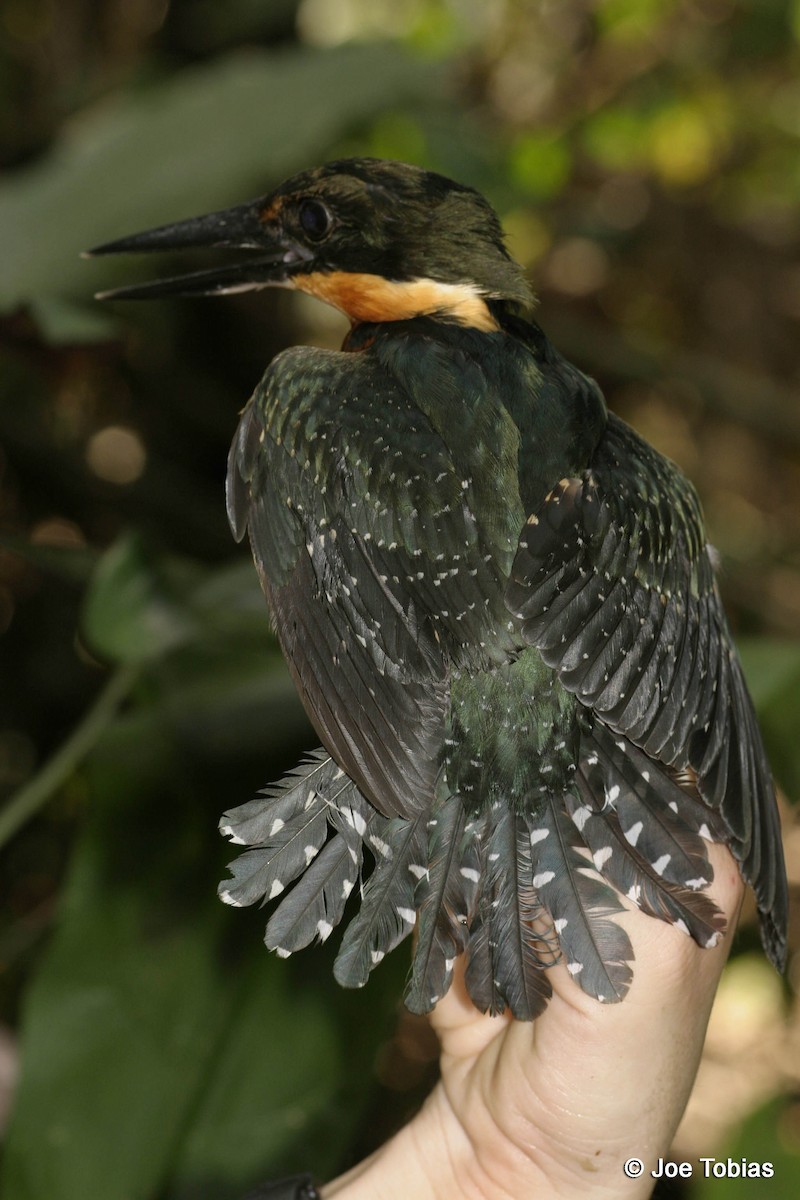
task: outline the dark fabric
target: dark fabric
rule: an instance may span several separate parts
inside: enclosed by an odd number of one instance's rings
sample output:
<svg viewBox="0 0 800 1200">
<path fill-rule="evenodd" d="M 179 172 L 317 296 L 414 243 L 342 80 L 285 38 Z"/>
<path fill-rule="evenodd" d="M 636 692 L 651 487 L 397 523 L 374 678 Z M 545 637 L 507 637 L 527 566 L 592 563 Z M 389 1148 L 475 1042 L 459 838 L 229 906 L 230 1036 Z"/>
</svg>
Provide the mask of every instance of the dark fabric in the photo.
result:
<svg viewBox="0 0 800 1200">
<path fill-rule="evenodd" d="M 241 1200 L 320 1200 L 319 1194 L 312 1181 L 312 1177 L 307 1173 L 286 1178 L 282 1180 L 264 1183 L 259 1187 L 247 1193 Z"/>
</svg>

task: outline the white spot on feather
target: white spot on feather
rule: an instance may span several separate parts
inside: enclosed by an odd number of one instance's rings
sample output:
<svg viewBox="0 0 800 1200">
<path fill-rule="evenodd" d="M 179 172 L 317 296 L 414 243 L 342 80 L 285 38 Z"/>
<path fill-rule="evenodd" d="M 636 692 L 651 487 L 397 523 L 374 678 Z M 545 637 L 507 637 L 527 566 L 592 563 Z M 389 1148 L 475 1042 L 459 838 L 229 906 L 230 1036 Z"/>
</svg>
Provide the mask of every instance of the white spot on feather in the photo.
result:
<svg viewBox="0 0 800 1200">
<path fill-rule="evenodd" d="M 356 832 L 363 838 L 366 828 L 366 821 L 362 815 L 353 809 L 349 810 L 351 817 L 351 823 Z"/>
<path fill-rule="evenodd" d="M 624 831 L 624 835 L 629 844 L 635 847 L 643 828 L 643 821 L 638 821 L 626 831 Z"/>
<path fill-rule="evenodd" d="M 275 818 L 270 829 L 269 837 L 274 836 L 284 827 L 285 823 L 281 818 Z"/>
<path fill-rule="evenodd" d="M 279 879 L 275 879 L 272 883 L 268 899 L 273 899 L 285 890 L 285 886 Z"/>
<path fill-rule="evenodd" d="M 541 828 L 530 832 L 530 842 L 531 846 L 535 845 L 547 838 L 549 836 L 550 830 L 546 828 Z"/>
<path fill-rule="evenodd" d="M 534 888 L 540 888 L 546 885 L 555 877 L 555 873 L 552 871 L 545 871 L 538 874 L 534 875 L 532 880 Z"/>
<path fill-rule="evenodd" d="M 329 937 L 333 930 L 333 925 L 327 921 L 321 919 L 317 923 L 317 932 L 320 939 L 323 943 Z"/>
<path fill-rule="evenodd" d="M 572 815 L 572 819 L 579 831 L 582 831 L 588 819 L 592 814 L 591 809 L 586 806 L 580 806 Z"/>
<path fill-rule="evenodd" d="M 416 912 L 412 909 L 397 906 L 396 911 L 403 921 L 411 925 L 415 924 L 416 918 Z"/>
<path fill-rule="evenodd" d="M 477 884 L 480 878 L 479 873 L 476 869 L 467 867 L 461 867 L 460 872 L 461 876 Z"/>
<path fill-rule="evenodd" d="M 292 952 L 290 950 L 280 947 L 276 947 L 276 953 L 278 957 L 284 959 L 290 957 Z"/>
<path fill-rule="evenodd" d="M 560 918 L 554 921 L 554 928 L 557 934 L 560 934 L 563 930 L 568 924 L 568 918 Z"/>
<path fill-rule="evenodd" d="M 567 969 L 570 975 L 574 976 L 580 973 L 583 969 L 583 964 L 579 962 L 572 962 L 567 964 Z"/>
<path fill-rule="evenodd" d="M 235 898 L 230 891 L 224 890 L 219 893 L 221 899 L 224 903 L 234 907 L 243 907 L 242 902 Z"/>
<path fill-rule="evenodd" d="M 672 855 L 666 854 L 663 855 L 652 864 L 654 871 L 660 876 L 662 876 L 671 859 Z"/>
<path fill-rule="evenodd" d="M 316 846 L 309 844 L 304 847 L 305 863 L 307 867 L 319 851 Z"/>
<path fill-rule="evenodd" d="M 230 824 L 220 826 L 221 835 L 227 838 L 233 843 L 242 845 L 246 844 L 245 840 L 234 833 L 233 828 Z"/>
<path fill-rule="evenodd" d="M 597 870 L 600 871 L 605 864 L 612 856 L 613 851 L 611 846 L 606 846 L 597 850 L 592 856 L 594 864 Z"/>
</svg>

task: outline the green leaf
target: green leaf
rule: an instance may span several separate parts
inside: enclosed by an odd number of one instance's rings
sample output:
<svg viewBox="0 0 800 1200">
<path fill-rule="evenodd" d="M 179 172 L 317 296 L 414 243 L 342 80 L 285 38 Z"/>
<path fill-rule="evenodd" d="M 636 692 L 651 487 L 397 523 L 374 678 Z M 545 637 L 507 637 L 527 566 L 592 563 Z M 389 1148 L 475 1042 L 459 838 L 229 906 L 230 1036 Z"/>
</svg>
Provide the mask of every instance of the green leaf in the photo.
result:
<svg viewBox="0 0 800 1200">
<path fill-rule="evenodd" d="M 122 234 L 247 199 L 324 156 L 331 145 L 364 119 L 432 90 L 439 73 L 389 45 L 365 45 L 327 50 L 240 51 L 183 71 L 151 87 L 132 89 L 74 118 L 69 134 L 41 161 L 8 177 L 0 189 L 0 308 L 11 309 L 25 303 L 50 304 L 50 332 L 59 337 L 59 322 L 70 338 L 76 327 L 51 305 L 52 298 L 83 298 L 91 312 L 93 291 L 153 269 L 153 265 L 98 260 L 90 266 L 79 259 L 81 251 Z M 86 337 L 94 327 L 77 331 Z"/>
<path fill-rule="evenodd" d="M 633 107 L 620 107 L 606 106 L 590 116 L 582 128 L 582 139 L 588 155 L 604 168 L 613 171 L 632 170 L 642 166 L 645 160 L 647 124 L 646 116 Z"/>
<path fill-rule="evenodd" d="M 191 1125 L 177 1155 L 170 1192 L 171 1200 L 222 1200 L 229 1195 L 239 1198 L 249 1186 L 277 1170 L 306 1170 L 309 1159 L 304 1143 L 317 1140 L 315 1125 L 338 1100 L 338 1084 L 343 1068 L 341 1038 L 322 998 L 329 986 L 292 992 L 292 975 L 255 939 L 249 949 L 251 965 L 232 998 L 224 1032 L 224 1043 L 212 1062 L 192 1116 Z M 329 1144 L 317 1159 L 317 1172 L 333 1169 L 337 1156 Z"/>
<path fill-rule="evenodd" d="M 115 543 L 103 557 L 94 574 L 84 602 L 83 623 L 86 635 L 93 649 L 104 657 L 121 662 L 140 662 L 155 659 L 194 636 L 199 627 L 187 604 L 187 585 L 185 579 L 179 582 L 165 570 L 163 562 L 150 553 L 140 537 L 129 536 Z M 187 567 L 186 571 L 193 583 L 195 571 Z"/>
<path fill-rule="evenodd" d="M 794 641 L 763 638 L 737 639 L 737 646 L 753 700 L 759 711 L 780 698 L 784 693 L 800 684 L 800 641 Z"/>
<path fill-rule="evenodd" d="M 653 37 L 657 28 L 662 22 L 676 8 L 677 0 L 606 0 L 597 8 L 596 19 L 604 36 L 620 42 L 634 42 Z"/>
<path fill-rule="evenodd" d="M 98 551 L 86 546 L 66 546 L 34 542 L 22 535 L 4 532 L 0 536 L 0 547 L 17 555 L 31 563 L 40 570 L 57 576 L 70 583 L 86 584 L 99 559 Z"/>
<path fill-rule="evenodd" d="M 209 670 L 202 660 L 206 652 L 226 658 L 236 657 L 242 648 L 250 661 L 243 662 L 246 675 L 267 665 L 258 652 L 272 645 L 266 605 L 249 555 L 231 564 L 210 570 L 195 562 L 158 552 L 138 535 L 127 535 L 116 542 L 101 558 L 91 578 L 83 605 L 83 628 L 90 645 L 98 653 L 113 661 L 141 663 L 156 661 L 184 646 L 191 646 L 200 674 Z"/>
<path fill-rule="evenodd" d="M 714 1154 L 714 1162 L 707 1164 L 697 1163 L 691 1187 L 691 1200 L 751 1200 L 755 1196 L 768 1196 L 773 1200 L 796 1200 L 800 1175 L 800 1144 L 796 1132 L 796 1104 L 782 1096 L 766 1105 L 747 1120 L 731 1144 Z M 771 1174 L 763 1175 L 763 1163 L 771 1169 Z M 720 1174 L 714 1175 L 715 1165 Z"/>
<path fill-rule="evenodd" d="M 2 1178 L 3 1194 L 19 1200 L 143 1200 L 160 1194 L 171 1179 L 175 1196 L 224 1200 L 295 1160 L 303 1167 L 316 1156 L 299 1147 L 336 1099 L 342 1045 L 325 985 L 290 997 L 291 971 L 266 953 L 252 933 L 244 957 L 231 948 L 233 915 L 215 899 L 216 867 L 197 850 L 216 835 L 212 821 L 197 821 L 196 790 L 175 774 L 174 747 L 153 719 L 144 738 L 139 721 L 121 722 L 94 760 L 90 774 L 91 817 L 75 855 L 64 898 L 61 922 L 25 1003 L 23 1038 L 24 1068 L 5 1151 Z M 326 1170 L 341 1149 L 331 1142 L 316 1160 Z"/>
<path fill-rule="evenodd" d="M 512 150 L 509 163 L 511 179 L 526 193 L 540 200 L 555 198 L 564 190 L 572 169 L 572 156 L 562 131 L 545 132 L 539 131 L 535 133 L 527 133 L 518 138 Z"/>
<path fill-rule="evenodd" d="M 800 642 L 766 639 L 756 639 L 738 644 L 746 676 L 757 710 L 770 762 L 776 778 L 788 795 L 795 796 L 800 792 L 800 759 L 797 752 L 800 724 L 798 720 L 797 697 L 800 686 Z"/>
</svg>

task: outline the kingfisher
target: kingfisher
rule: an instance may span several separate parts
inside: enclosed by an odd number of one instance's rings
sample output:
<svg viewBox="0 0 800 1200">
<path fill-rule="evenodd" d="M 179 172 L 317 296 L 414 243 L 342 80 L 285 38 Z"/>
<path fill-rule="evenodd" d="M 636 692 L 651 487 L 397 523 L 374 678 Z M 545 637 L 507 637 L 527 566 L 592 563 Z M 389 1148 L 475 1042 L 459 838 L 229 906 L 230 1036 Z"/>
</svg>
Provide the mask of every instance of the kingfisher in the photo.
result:
<svg viewBox="0 0 800 1200">
<path fill-rule="evenodd" d="M 241 415 L 228 462 L 227 509 L 235 539 L 248 537 L 278 642 L 322 747 L 275 786 L 223 815 L 221 831 L 244 849 L 219 891 L 234 906 L 277 900 L 266 927 L 266 945 L 284 957 L 330 934 L 353 907 L 333 969 L 342 986 L 363 987 L 375 965 L 415 930 L 405 1002 L 412 1012 L 428 1012 L 447 991 L 460 955 L 470 998 L 478 1010 L 532 1020 L 552 994 L 548 968 L 562 961 L 578 986 L 601 1002 L 621 1001 L 632 979 L 633 948 L 616 916 L 630 906 L 677 926 L 702 947 L 713 947 L 724 933 L 724 916 L 709 897 L 709 842 L 726 844 L 756 897 L 765 952 L 780 970 L 786 962 L 787 890 L 775 793 L 760 733 L 715 582 L 716 563 L 695 490 L 675 466 L 608 409 L 597 383 L 561 357 L 532 317 L 534 298 L 521 268 L 509 254 L 496 213 L 478 191 L 415 165 L 352 157 L 302 172 L 255 201 L 104 244 L 94 254 L 220 246 L 248 252 L 230 264 L 99 294 L 105 299 L 219 295 L 277 286 L 307 292 L 344 312 L 351 324 L 340 351 L 298 345 L 276 355 Z"/>
</svg>

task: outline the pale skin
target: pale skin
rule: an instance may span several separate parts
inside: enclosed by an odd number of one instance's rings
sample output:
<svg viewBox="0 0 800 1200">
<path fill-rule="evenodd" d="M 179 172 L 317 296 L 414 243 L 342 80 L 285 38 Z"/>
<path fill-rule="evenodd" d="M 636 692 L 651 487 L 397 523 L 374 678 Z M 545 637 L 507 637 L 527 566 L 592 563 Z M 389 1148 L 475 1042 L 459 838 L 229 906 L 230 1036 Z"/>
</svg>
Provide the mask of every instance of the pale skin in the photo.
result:
<svg viewBox="0 0 800 1200">
<path fill-rule="evenodd" d="M 725 847 L 711 846 L 710 856 L 716 875 L 709 893 L 727 916 L 728 934 L 715 949 L 700 949 L 680 930 L 635 911 L 622 916 L 635 950 L 634 979 L 623 1003 L 603 1006 L 583 993 L 561 964 L 549 970 L 554 995 L 543 1015 L 531 1023 L 477 1013 L 467 998 L 461 972 L 430 1018 L 441 1042 L 441 1078 L 417 1116 L 369 1159 L 322 1189 L 323 1200 L 561 1200 L 644 1200 L 655 1186 L 649 1171 L 667 1154 L 695 1079 L 714 994 L 728 953 L 744 889 L 735 862 Z M 626 1179 L 622 1164 L 633 1156 L 645 1162 L 645 1172 L 639 1180 Z"/>
</svg>

